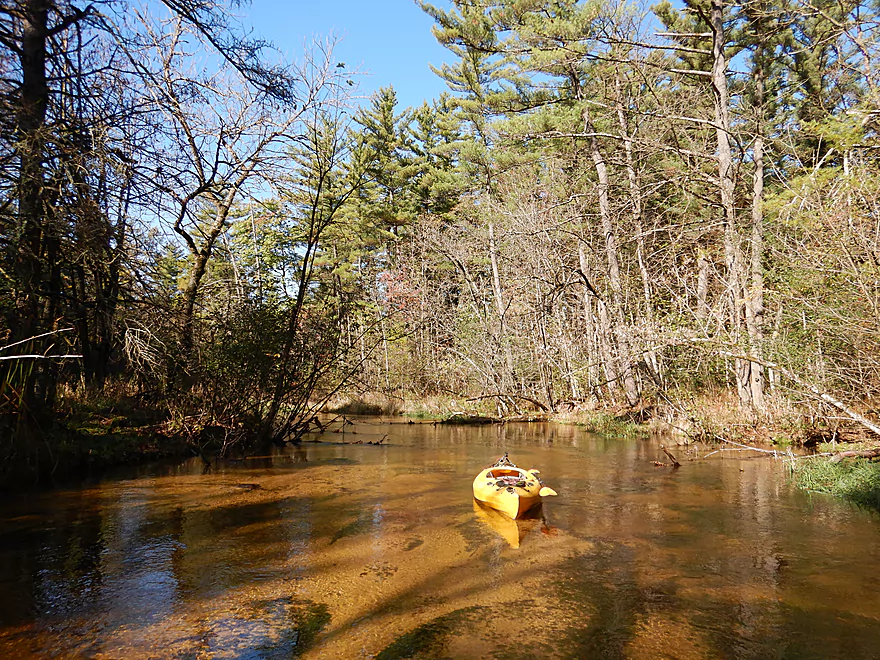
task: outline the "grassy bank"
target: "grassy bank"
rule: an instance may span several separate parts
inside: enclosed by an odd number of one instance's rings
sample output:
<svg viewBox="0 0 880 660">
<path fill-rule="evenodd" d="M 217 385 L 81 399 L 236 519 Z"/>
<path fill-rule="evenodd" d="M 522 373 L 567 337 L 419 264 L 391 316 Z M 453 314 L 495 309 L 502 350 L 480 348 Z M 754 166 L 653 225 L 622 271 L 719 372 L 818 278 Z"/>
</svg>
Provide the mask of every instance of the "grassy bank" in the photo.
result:
<svg viewBox="0 0 880 660">
<path fill-rule="evenodd" d="M 96 474 L 110 467 L 126 465 L 136 465 L 167 458 L 180 458 L 193 455 L 191 445 L 182 438 L 151 434 L 147 435 L 132 431 L 85 432 L 56 424 L 38 442 L 14 448 L 0 473 L 0 490 L 18 490 L 36 486 L 48 485 Z"/>
<path fill-rule="evenodd" d="M 791 475 L 794 482 L 798 487 L 806 491 L 831 495 L 845 499 L 864 507 L 880 511 L 880 464 L 876 459 L 855 457 L 835 457 L 817 456 L 811 459 L 792 461 L 791 466 Z M 845 451 L 856 452 L 874 448 L 874 443 L 860 443 L 835 444 L 823 443 L 816 448 L 822 453 Z"/>
</svg>

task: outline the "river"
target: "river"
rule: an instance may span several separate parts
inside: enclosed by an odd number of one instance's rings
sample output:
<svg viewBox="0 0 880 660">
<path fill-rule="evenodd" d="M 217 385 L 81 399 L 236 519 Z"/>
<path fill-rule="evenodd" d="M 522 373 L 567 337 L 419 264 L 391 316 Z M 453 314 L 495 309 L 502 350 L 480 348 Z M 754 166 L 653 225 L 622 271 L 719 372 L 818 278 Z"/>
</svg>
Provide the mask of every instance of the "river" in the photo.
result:
<svg viewBox="0 0 880 660">
<path fill-rule="evenodd" d="M 89 484 L 3 499 L 0 527 L 0 658 L 291 658 L 877 658 L 880 651 L 880 517 L 837 499 L 795 491 L 787 482 L 782 461 L 736 453 L 701 460 L 712 448 L 677 448 L 681 469 L 654 466 L 663 456 L 656 441 L 605 438 L 572 426 L 543 424 L 467 427 L 361 419 L 343 433 L 325 434 L 326 443 L 305 443 L 270 456 L 218 464 L 206 471 L 200 460 L 128 471 Z M 506 451 L 520 467 L 540 469 L 545 482 L 557 491 L 530 520 L 514 523 L 474 505 L 470 486 L 476 474 Z"/>
</svg>

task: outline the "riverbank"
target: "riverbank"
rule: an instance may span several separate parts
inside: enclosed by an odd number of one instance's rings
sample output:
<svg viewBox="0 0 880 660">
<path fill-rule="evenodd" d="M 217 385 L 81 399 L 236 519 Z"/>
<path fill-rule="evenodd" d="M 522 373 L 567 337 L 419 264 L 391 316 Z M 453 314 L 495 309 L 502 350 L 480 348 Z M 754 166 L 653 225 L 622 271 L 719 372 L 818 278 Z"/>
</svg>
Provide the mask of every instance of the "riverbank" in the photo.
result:
<svg viewBox="0 0 880 660">
<path fill-rule="evenodd" d="M 121 397 L 116 399 L 96 398 L 89 400 L 78 399 L 74 404 L 68 403 L 53 417 L 32 421 L 29 429 L 13 436 L 4 448 L 5 459 L 0 470 L 0 490 L 15 491 L 48 486 L 89 477 L 118 466 L 132 466 L 165 459 L 183 458 L 194 455 L 193 444 L 185 435 L 171 431 L 167 419 L 167 412 L 157 407 L 146 406 L 131 398 Z"/>
<path fill-rule="evenodd" d="M 338 398 L 323 411 L 331 416 L 389 416 L 439 424 L 468 425 L 544 422 L 575 426 L 606 437 L 630 439 L 660 437 L 668 447 L 731 442 L 756 447 L 758 451 L 787 451 L 788 447 L 807 448 L 821 454 L 810 460 L 792 461 L 789 476 L 802 490 L 828 494 L 880 511 L 880 465 L 873 456 L 862 455 L 840 456 L 848 450 L 870 450 L 878 445 L 855 425 L 822 426 L 816 419 L 810 424 L 790 410 L 777 409 L 775 417 L 757 421 L 746 417 L 722 394 L 691 402 L 689 406 L 644 407 L 637 410 L 586 408 L 567 405 L 556 411 L 517 409 L 505 417 L 490 402 L 441 397 L 407 400 L 376 395 Z M 113 467 L 200 455 L 209 462 L 219 453 L 245 454 L 252 449 L 245 435 L 231 443 L 212 432 L 220 428 L 193 423 L 185 428 L 171 421 L 167 410 L 146 404 L 132 397 L 73 399 L 40 431 L 39 440 L 10 447 L 0 468 L 0 490 L 20 490 L 92 476 Z M 833 442 L 824 444 L 820 440 L 830 437 Z"/>
</svg>

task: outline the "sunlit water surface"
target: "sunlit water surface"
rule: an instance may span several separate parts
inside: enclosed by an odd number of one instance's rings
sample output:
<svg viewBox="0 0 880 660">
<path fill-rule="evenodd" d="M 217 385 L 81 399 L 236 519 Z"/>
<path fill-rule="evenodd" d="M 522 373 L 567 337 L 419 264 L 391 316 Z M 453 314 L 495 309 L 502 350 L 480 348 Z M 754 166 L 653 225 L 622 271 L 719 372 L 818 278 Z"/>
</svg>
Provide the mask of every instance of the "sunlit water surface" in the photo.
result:
<svg viewBox="0 0 880 660">
<path fill-rule="evenodd" d="M 573 427 L 538 424 L 473 427 L 394 423 L 363 419 L 343 434 L 324 435 L 338 444 L 305 444 L 277 455 L 221 464 L 204 474 L 201 461 L 140 471 L 86 486 L 4 500 L 0 522 L 0 657 L 141 658 L 878 658 L 880 646 L 880 518 L 841 501 L 793 491 L 778 460 L 710 457 L 673 470 L 652 464 L 663 457 L 655 441 L 602 438 Z M 538 469 L 557 492 L 532 519 L 515 524 L 473 505 L 472 477 L 506 450 L 521 467 Z M 711 450 L 678 448 L 679 459 L 700 458 Z M 383 445 L 341 444 L 383 438 Z"/>
</svg>

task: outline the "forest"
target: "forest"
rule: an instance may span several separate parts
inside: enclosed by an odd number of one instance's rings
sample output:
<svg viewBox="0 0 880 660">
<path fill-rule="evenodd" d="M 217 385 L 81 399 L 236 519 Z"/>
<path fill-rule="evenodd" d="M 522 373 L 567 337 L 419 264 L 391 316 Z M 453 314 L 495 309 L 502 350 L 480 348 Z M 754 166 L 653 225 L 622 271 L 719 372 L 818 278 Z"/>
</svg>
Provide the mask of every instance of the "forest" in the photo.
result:
<svg viewBox="0 0 880 660">
<path fill-rule="evenodd" d="M 880 4 L 858 0 L 689 0 L 648 5 L 628 0 L 465 0 L 419 5 L 434 21 L 433 35 L 454 57 L 436 71 L 450 91 L 420 107 L 400 108 L 393 87 L 359 98 L 359 72 L 333 57 L 334 40 L 317 40 L 288 62 L 236 18 L 247 6 L 215 0 L 124 1 L 4 0 L 0 4 L 0 325 L 0 471 L 3 477 L 84 460 L 104 443 L 134 435 L 128 459 L 177 438 L 192 447 L 297 442 L 325 409 L 358 404 L 365 410 L 440 416 L 457 413 L 581 420 L 596 427 L 626 421 L 682 433 L 694 440 L 742 439 L 786 445 L 857 440 L 855 452 L 876 457 L 880 384 Z"/>
</svg>

